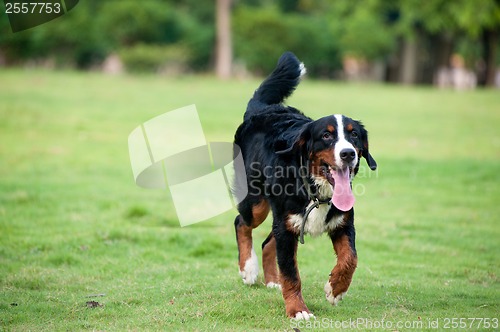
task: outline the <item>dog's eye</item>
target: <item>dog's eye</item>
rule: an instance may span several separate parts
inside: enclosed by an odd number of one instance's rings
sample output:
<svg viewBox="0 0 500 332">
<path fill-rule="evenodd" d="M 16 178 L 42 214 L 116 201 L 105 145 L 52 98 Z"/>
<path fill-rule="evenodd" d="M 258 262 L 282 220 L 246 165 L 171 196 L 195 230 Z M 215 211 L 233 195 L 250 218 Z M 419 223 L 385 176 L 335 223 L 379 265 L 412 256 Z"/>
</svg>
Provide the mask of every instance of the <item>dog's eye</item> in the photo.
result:
<svg viewBox="0 0 500 332">
<path fill-rule="evenodd" d="M 333 137 L 332 133 L 328 132 L 325 132 L 322 137 L 325 140 L 329 140 L 333 139 Z"/>
<path fill-rule="evenodd" d="M 352 131 L 351 133 L 351 137 L 354 138 L 358 138 L 358 133 L 356 131 Z"/>
</svg>

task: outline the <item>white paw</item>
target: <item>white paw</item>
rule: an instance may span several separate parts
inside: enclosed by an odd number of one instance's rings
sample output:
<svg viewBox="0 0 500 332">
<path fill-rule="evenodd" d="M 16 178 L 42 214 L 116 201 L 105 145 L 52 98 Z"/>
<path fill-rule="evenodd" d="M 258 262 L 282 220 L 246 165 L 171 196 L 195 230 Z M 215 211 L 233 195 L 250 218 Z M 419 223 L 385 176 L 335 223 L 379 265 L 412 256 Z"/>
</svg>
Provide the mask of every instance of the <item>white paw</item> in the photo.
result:
<svg viewBox="0 0 500 332">
<path fill-rule="evenodd" d="M 244 284 L 252 285 L 256 282 L 259 270 L 258 260 L 254 250 L 252 249 L 250 258 L 245 262 L 245 264 L 244 269 L 239 271 L 239 273 L 242 278 Z"/>
<path fill-rule="evenodd" d="M 269 288 L 276 288 L 280 290 L 282 289 L 281 285 L 278 283 L 270 282 L 265 285 Z"/>
<path fill-rule="evenodd" d="M 329 281 L 325 284 L 324 289 L 326 298 L 328 301 L 330 303 L 335 306 L 342 300 L 347 292 L 344 292 L 336 296 L 333 296 L 332 292 L 332 288 Z"/>
<path fill-rule="evenodd" d="M 292 319 L 299 320 L 306 320 L 315 319 L 315 317 L 312 313 L 308 313 L 305 311 L 301 311 L 303 312 L 298 312 L 296 313 L 294 318 Z"/>
</svg>

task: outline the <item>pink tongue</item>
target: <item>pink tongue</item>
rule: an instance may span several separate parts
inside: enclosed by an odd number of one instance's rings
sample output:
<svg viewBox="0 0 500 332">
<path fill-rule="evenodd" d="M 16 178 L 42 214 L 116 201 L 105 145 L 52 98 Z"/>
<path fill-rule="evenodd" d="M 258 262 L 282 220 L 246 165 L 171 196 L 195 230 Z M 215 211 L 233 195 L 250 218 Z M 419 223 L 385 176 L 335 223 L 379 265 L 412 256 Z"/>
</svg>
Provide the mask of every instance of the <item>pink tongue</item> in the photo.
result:
<svg viewBox="0 0 500 332">
<path fill-rule="evenodd" d="M 332 200 L 333 205 L 342 211 L 348 211 L 354 206 L 355 198 L 352 192 L 350 184 L 350 175 L 349 168 L 345 168 L 344 170 L 331 170 L 330 172 L 335 182 L 333 193 Z"/>
</svg>

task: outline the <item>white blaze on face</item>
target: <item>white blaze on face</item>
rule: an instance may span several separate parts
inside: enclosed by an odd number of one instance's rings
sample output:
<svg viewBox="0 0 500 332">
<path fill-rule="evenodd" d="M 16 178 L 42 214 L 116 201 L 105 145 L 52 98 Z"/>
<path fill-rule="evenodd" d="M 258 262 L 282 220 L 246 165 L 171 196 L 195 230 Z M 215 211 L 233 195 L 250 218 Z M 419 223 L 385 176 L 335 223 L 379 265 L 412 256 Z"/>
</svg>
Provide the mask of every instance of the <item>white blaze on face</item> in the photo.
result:
<svg viewBox="0 0 500 332">
<path fill-rule="evenodd" d="M 333 193 L 331 201 L 335 207 L 342 211 L 347 211 L 351 210 L 355 202 L 355 198 L 352 192 L 351 185 L 351 174 L 349 167 L 352 167 L 358 163 L 358 157 L 356 151 L 351 143 L 346 140 L 344 130 L 343 115 L 335 115 L 337 123 L 338 140 L 335 144 L 334 149 L 336 168 L 334 169 L 330 169 L 330 174 L 333 181 Z M 340 157 L 341 150 L 347 149 L 355 153 L 354 159 L 347 165 Z"/>
<path fill-rule="evenodd" d="M 350 142 L 346 140 L 345 135 L 345 130 L 343 120 L 343 116 L 339 114 L 336 114 L 335 117 L 337 121 L 337 131 L 338 139 L 334 146 L 336 166 L 341 169 L 345 168 L 347 166 L 357 165 L 358 161 L 358 156 L 356 151 L 354 147 Z M 345 149 L 352 149 L 356 154 L 354 159 L 350 165 L 344 165 L 344 163 L 340 157 L 340 152 Z"/>
</svg>

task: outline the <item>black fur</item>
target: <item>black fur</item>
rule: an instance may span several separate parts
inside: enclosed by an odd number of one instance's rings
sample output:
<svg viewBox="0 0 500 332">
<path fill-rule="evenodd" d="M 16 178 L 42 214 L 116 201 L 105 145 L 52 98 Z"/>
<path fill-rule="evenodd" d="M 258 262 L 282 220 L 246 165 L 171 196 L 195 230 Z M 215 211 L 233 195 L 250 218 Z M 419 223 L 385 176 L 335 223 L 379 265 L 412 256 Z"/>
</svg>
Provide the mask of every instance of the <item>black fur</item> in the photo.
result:
<svg viewBox="0 0 500 332">
<path fill-rule="evenodd" d="M 352 173 L 357 174 L 361 157 L 366 159 L 371 169 L 376 169 L 376 163 L 368 151 L 368 134 L 360 122 L 343 116 L 344 128 L 339 128 L 335 117 L 331 115 L 314 121 L 295 108 L 283 105 L 283 101 L 293 93 L 300 81 L 301 70 L 303 66 L 291 52 L 282 54 L 275 69 L 258 88 L 249 102 L 244 117 L 244 121 L 237 130 L 235 136 L 235 144 L 240 147 L 245 164 L 247 183 L 235 183 L 235 186 L 248 186 L 248 195 L 238 206 L 241 218 L 235 221 L 236 228 L 241 223 L 254 227 L 252 217 L 252 208 L 264 200 L 270 205 L 273 216 L 272 234 L 263 242 L 263 247 L 275 236 L 277 259 L 282 279 L 300 284 L 295 255 L 297 245 L 298 231 L 291 228 L 288 222 L 289 215 L 303 214 L 311 200 L 300 176 L 301 159 L 309 169 L 318 163 L 317 174 L 322 174 L 326 171 L 319 168 L 329 166 L 328 162 L 319 163 L 316 156 L 322 151 L 333 150 L 336 139 L 325 139 L 325 129 L 334 127 L 336 131 L 343 130 L 345 135 L 349 135 L 349 141 L 359 153 L 358 163 L 352 167 Z M 332 218 L 344 215 L 344 222 L 336 228 L 331 230 L 329 235 L 334 243 L 343 235 L 348 236 L 352 252 L 356 255 L 355 245 L 354 216 L 353 209 L 346 212 L 341 211 L 331 204 L 324 223 L 330 223 Z M 309 172 L 305 177 L 314 193 L 318 191 Z M 278 169 L 287 171 L 278 174 Z M 345 129 L 349 125 L 350 130 Z"/>
</svg>

